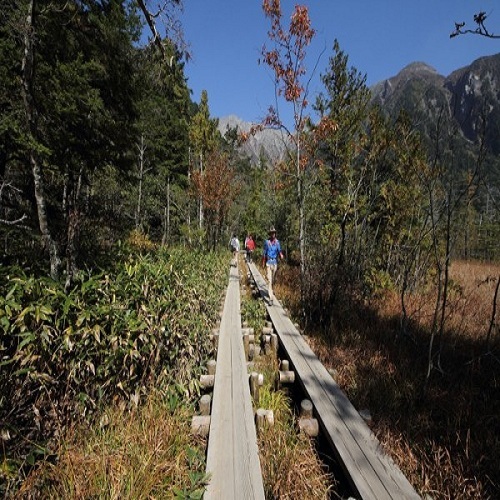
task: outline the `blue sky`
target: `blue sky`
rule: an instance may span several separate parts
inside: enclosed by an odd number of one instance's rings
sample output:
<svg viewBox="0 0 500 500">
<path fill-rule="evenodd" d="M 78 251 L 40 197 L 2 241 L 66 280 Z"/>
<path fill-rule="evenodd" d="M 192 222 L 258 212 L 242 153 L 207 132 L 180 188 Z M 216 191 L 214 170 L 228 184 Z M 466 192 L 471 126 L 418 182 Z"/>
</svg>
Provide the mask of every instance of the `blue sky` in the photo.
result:
<svg viewBox="0 0 500 500">
<path fill-rule="evenodd" d="M 455 21 L 465 21 L 470 28 L 474 27 L 473 14 L 484 10 L 488 15 L 487 25 L 493 32 L 500 33 L 500 3 L 496 0 L 420 0 L 416 1 L 392 0 L 320 0 L 306 1 L 282 0 L 283 11 L 287 13 L 287 24 L 292 7 L 297 3 L 308 6 L 313 27 L 317 33 L 308 51 L 307 67 L 310 72 L 319 58 L 318 69 L 312 81 L 310 100 L 322 89 L 319 76 L 327 67 L 334 39 L 338 39 L 342 50 L 349 56 L 349 65 L 366 75 L 368 85 L 393 76 L 411 62 L 420 61 L 427 63 L 444 75 L 469 64 L 476 58 L 500 52 L 500 41 L 469 35 L 449 39 Z M 274 87 L 269 68 L 258 64 L 260 49 L 267 40 L 268 21 L 262 13 L 261 0 L 184 0 L 184 11 L 180 19 L 193 57 L 186 65 L 185 72 L 195 101 L 199 101 L 201 91 L 207 89 L 211 116 L 218 117 L 234 114 L 247 121 L 259 121 L 264 117 L 269 106 L 274 103 Z M 283 102 L 280 106 L 281 117 L 286 121 L 289 111 Z"/>
</svg>

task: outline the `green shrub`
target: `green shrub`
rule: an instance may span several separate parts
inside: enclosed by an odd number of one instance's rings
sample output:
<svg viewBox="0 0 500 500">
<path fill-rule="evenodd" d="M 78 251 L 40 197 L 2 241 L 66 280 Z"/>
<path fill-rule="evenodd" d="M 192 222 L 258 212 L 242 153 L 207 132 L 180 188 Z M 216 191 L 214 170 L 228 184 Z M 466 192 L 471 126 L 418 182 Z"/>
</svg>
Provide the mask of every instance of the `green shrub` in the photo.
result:
<svg viewBox="0 0 500 500">
<path fill-rule="evenodd" d="M 211 350 L 208 333 L 217 321 L 220 295 L 227 284 L 226 259 L 221 255 L 175 249 L 141 256 L 133 255 L 121 259 L 112 271 L 81 275 L 72 289 L 67 294 L 62 285 L 49 279 L 30 276 L 19 269 L 1 269 L 0 274 L 0 384 L 4 389 L 0 398 L 1 435 L 8 436 L 2 469 L 12 470 L 12 460 L 18 460 L 17 466 L 29 465 L 26 458 L 45 454 L 44 442 L 61 433 L 65 422 L 77 416 L 86 416 L 105 403 L 121 401 L 135 406 L 146 395 L 151 384 L 174 383 L 188 399 L 198 393 L 198 376 Z"/>
</svg>

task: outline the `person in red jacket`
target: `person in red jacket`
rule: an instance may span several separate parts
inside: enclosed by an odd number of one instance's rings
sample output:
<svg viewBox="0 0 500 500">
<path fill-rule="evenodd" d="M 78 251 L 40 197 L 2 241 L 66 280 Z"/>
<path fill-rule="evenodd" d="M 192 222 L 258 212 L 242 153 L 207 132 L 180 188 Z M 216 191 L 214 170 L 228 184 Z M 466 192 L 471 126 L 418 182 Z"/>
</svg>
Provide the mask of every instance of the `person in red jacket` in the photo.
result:
<svg viewBox="0 0 500 500">
<path fill-rule="evenodd" d="M 252 235 L 250 234 L 249 233 L 245 241 L 245 246 L 246 252 L 247 262 L 252 262 L 253 254 L 254 251 L 256 246 Z"/>
</svg>

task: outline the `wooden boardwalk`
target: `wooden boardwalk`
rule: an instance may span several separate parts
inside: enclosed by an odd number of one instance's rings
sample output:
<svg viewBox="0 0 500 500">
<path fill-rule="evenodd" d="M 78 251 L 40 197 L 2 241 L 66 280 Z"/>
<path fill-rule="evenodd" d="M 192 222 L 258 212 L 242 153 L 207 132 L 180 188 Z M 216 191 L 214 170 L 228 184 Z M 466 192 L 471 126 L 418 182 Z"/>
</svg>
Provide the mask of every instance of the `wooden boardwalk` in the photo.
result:
<svg viewBox="0 0 500 500">
<path fill-rule="evenodd" d="M 296 376 L 308 397 L 312 401 L 322 434 L 327 439 L 357 494 L 363 499 L 391 500 L 414 499 L 420 498 L 406 478 L 390 457 L 384 453 L 377 439 L 337 384 L 286 315 L 280 303 L 275 298 L 273 306 L 268 306 L 268 312 L 279 337 L 281 345 L 296 372 Z M 268 296 L 267 284 L 255 265 L 249 263 L 249 268 L 262 296 L 267 300 Z"/>
<path fill-rule="evenodd" d="M 239 275 L 237 267 L 231 267 L 228 286 L 220 328 L 215 379 L 207 455 L 207 472 L 211 477 L 204 496 L 208 500 L 264 499 L 264 489 L 258 453 L 257 440 L 249 384 L 249 379 L 242 338 L 240 306 Z"/>
</svg>

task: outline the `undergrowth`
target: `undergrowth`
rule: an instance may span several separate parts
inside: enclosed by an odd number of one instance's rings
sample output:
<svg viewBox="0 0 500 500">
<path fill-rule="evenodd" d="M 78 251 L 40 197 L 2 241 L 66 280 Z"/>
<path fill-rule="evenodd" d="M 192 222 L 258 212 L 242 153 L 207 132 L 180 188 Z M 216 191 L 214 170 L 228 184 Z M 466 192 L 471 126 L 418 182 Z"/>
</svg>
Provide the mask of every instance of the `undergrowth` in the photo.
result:
<svg viewBox="0 0 500 500">
<path fill-rule="evenodd" d="M 500 442 L 498 431 L 500 408 L 500 364 L 498 360 L 498 315 L 494 339 L 491 343 L 492 352 L 484 356 L 485 340 L 491 319 L 493 294 L 499 269 L 491 265 L 455 262 L 451 268 L 452 283 L 441 360 L 442 371 L 434 370 L 427 391 L 422 390 L 426 374 L 430 327 L 435 298 L 426 291 L 413 294 L 408 300 L 408 312 L 411 319 L 407 337 L 399 335 L 401 314 L 399 298 L 395 292 L 388 291 L 366 303 L 354 304 L 337 314 L 331 325 L 309 324 L 307 331 L 312 348 L 325 365 L 337 371 L 336 380 L 359 410 L 369 408 L 373 418 L 372 428 L 383 446 L 422 495 L 428 494 L 434 499 L 492 499 L 500 496 Z M 277 293 L 285 295 L 292 311 L 300 312 L 300 293 L 293 285 L 295 274 L 293 268 L 277 287 Z"/>
<path fill-rule="evenodd" d="M 205 473 L 204 442 L 201 438 L 197 440 L 189 434 L 192 409 L 184 405 L 172 406 L 168 391 L 154 391 L 147 397 L 145 404 L 129 410 L 115 406 L 107 408 L 101 416 L 100 423 L 92 426 L 79 425 L 72 428 L 56 451 L 58 458 L 57 463 L 43 462 L 30 475 L 19 492 L 20 497 L 33 497 L 61 499 L 98 498 L 116 499 L 125 498 L 143 499 L 158 498 L 201 498 L 208 478 Z"/>
<path fill-rule="evenodd" d="M 31 275 L 18 268 L 0 268 L 0 418 L 1 444 L 0 495 L 14 495 L 18 487 L 40 459 L 52 460 L 58 456 L 57 448 L 70 428 L 82 418 L 92 423 L 110 404 L 126 409 L 140 406 L 147 398 L 152 387 L 177 387 L 168 397 L 189 402 L 199 393 L 198 377 L 211 351 L 208 333 L 217 321 L 220 296 L 227 283 L 227 255 L 201 253 L 178 248 L 142 254 L 132 253 L 117 253 L 115 267 L 97 272 L 81 273 L 71 290 L 66 292 L 61 284 L 46 278 Z"/>
</svg>

